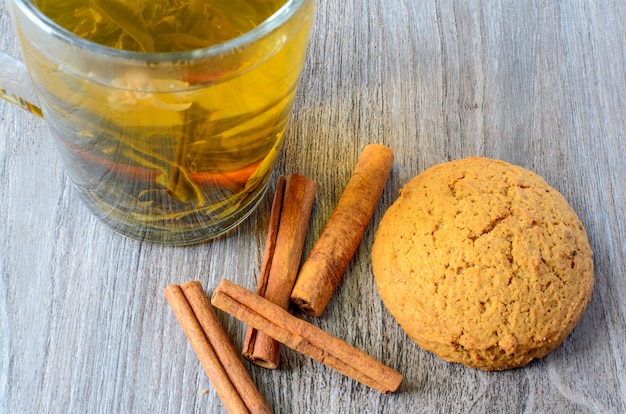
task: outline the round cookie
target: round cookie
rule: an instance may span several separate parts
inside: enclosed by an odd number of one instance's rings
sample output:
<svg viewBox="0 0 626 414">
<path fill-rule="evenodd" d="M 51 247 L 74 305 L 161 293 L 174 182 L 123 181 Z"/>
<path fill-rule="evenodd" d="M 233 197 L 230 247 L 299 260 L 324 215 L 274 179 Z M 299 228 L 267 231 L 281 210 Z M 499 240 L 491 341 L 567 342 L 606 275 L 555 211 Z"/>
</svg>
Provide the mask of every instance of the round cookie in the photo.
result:
<svg viewBox="0 0 626 414">
<path fill-rule="evenodd" d="M 386 212 L 379 225 L 372 250 L 372 264 L 378 290 L 385 305 L 406 333 L 421 347 L 446 360 L 485 370 L 499 370 L 520 367 L 537 358 L 543 357 L 561 344 L 580 319 L 590 299 L 593 283 L 593 260 L 585 229 L 564 197 L 533 172 L 504 162 L 485 158 L 471 157 L 431 167 L 404 186 L 398 199 Z"/>
</svg>

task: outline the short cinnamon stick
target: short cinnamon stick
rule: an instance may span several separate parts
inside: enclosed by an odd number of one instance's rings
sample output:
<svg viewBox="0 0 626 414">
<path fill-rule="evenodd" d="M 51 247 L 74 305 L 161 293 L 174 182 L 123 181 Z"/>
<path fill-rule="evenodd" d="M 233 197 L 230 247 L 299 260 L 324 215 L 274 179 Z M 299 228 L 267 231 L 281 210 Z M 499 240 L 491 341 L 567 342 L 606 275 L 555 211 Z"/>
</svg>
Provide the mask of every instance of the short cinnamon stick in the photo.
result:
<svg viewBox="0 0 626 414">
<path fill-rule="evenodd" d="M 401 374 L 383 364 L 369 355 L 309 323 L 292 315 L 286 310 L 258 295 L 228 280 L 222 280 L 219 286 L 214 290 L 211 301 L 214 306 L 230 314 L 238 319 L 263 332 L 289 347 L 305 355 L 323 363 L 341 373 L 383 393 L 388 393 L 397 390 L 402 380 Z"/>
<path fill-rule="evenodd" d="M 365 147 L 339 201 L 320 236 L 301 269 L 290 298 L 307 314 L 320 317 L 324 310 L 356 251 L 381 195 L 392 167 L 394 158 L 392 150 L 384 145 L 372 144 Z"/>
<path fill-rule="evenodd" d="M 271 413 L 263 399 L 218 319 L 200 283 L 195 280 L 181 285 L 170 285 L 165 288 L 164 293 L 212 384 L 227 410 L 231 413 Z"/>
<path fill-rule="evenodd" d="M 284 309 L 288 308 L 290 301 L 290 296 L 298 271 L 300 264 L 316 190 L 315 182 L 302 175 L 292 174 L 286 178 L 280 177 L 270 216 L 270 223 L 262 267 L 257 290 L 257 294 L 264 297 Z M 248 327 L 243 347 L 243 356 L 255 364 L 268 369 L 274 369 L 278 367 L 280 351 L 280 343 L 252 327 Z"/>
</svg>

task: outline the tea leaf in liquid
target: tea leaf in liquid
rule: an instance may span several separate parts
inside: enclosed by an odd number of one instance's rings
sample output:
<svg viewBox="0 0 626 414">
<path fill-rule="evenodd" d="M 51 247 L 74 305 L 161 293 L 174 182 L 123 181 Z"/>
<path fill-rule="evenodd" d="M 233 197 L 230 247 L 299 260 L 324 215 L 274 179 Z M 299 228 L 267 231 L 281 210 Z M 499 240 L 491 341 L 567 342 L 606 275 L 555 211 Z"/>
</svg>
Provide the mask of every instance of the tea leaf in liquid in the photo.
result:
<svg viewBox="0 0 626 414">
<path fill-rule="evenodd" d="M 34 0 L 35 5 L 47 16 L 70 32 L 97 43 L 120 49 L 147 52 L 174 52 L 206 47 L 225 42 L 250 30 L 268 18 L 284 4 L 287 0 L 95 0 Z"/>
<path fill-rule="evenodd" d="M 107 214 L 124 220 L 129 213 L 135 220 L 159 226 L 170 219 L 196 221 L 213 214 L 223 217 L 247 203 L 267 177 L 276 158 L 291 108 L 289 104 L 293 95 L 299 58 L 293 59 L 293 50 L 301 50 L 307 36 L 301 36 L 297 44 L 274 56 L 265 64 L 236 79 L 224 83 L 208 84 L 189 91 L 183 83 L 197 81 L 188 79 L 153 79 L 138 72 L 119 73 L 111 86 L 58 73 L 64 85 L 54 86 L 57 82 L 47 82 L 47 87 L 58 103 L 89 135 L 72 135 L 59 129 L 69 148 L 83 149 L 101 159 L 94 161 L 85 159 L 83 175 L 88 176 L 90 197 L 107 208 Z M 157 52 L 193 49 L 222 42 L 249 30 L 274 13 L 286 1 L 238 0 L 141 0 L 133 2 L 118 0 L 35 0 L 47 14 L 63 26 L 88 39 L 108 46 L 139 51 L 149 49 L 152 42 Z M 250 166 L 257 166 L 236 186 L 228 187 L 208 177 L 248 171 Z M 75 99 L 64 88 L 75 89 L 74 83 L 80 83 L 78 94 L 89 95 L 91 99 L 69 104 Z M 128 207 L 121 205 L 108 194 L 128 194 Z M 149 92 L 168 90 L 160 84 L 175 84 L 178 92 Z M 276 80 L 275 71 L 286 72 L 284 77 Z"/>
<path fill-rule="evenodd" d="M 91 0 L 90 4 L 103 18 L 111 20 L 115 24 L 119 26 L 121 30 L 137 42 L 141 51 L 146 52 L 156 52 L 155 43 L 141 12 L 137 6 L 125 1 L 109 0 Z"/>
</svg>

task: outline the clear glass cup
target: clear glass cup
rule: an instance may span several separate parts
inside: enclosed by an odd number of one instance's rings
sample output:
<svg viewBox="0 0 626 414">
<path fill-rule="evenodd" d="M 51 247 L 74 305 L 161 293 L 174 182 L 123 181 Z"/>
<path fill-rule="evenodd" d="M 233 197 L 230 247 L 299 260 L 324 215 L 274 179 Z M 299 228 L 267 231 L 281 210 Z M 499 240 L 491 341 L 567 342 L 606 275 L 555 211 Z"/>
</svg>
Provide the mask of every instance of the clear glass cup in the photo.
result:
<svg viewBox="0 0 626 414">
<path fill-rule="evenodd" d="M 7 0 L 14 26 L 21 41 L 28 77 L 20 62 L 0 52 L 0 63 L 7 69 L 0 76 L 0 96 L 44 118 L 52 132 L 68 173 L 85 203 L 98 218 L 119 233 L 138 239 L 169 245 L 186 245 L 204 242 L 230 230 L 251 214 L 264 194 L 289 121 L 307 46 L 316 0 L 289 0 L 267 20 L 244 34 L 218 45 L 181 52 L 142 52 L 122 50 L 99 45 L 72 34 L 51 21 L 29 0 Z M 31 84 L 35 94 L 28 94 Z"/>
</svg>

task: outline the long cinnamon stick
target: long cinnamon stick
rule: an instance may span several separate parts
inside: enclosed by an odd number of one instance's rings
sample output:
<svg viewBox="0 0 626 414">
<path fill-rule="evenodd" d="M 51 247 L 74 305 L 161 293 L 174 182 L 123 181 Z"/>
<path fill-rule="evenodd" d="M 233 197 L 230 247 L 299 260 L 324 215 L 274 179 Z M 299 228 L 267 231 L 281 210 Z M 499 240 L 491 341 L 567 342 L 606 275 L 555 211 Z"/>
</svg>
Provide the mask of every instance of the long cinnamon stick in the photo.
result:
<svg viewBox="0 0 626 414">
<path fill-rule="evenodd" d="M 393 164 L 394 157 L 391 148 L 378 144 L 372 144 L 365 147 L 349 180 L 340 199 L 319 238 L 301 269 L 290 298 L 307 314 L 320 317 L 324 310 L 356 251 L 381 195 Z"/>
<path fill-rule="evenodd" d="M 212 384 L 227 410 L 232 413 L 271 413 L 263 399 L 218 319 L 200 283 L 194 280 L 181 285 L 170 285 L 165 288 L 164 293 Z"/>
<path fill-rule="evenodd" d="M 213 305 L 270 336 L 289 347 L 328 366 L 349 377 L 384 393 L 396 391 L 402 380 L 402 375 L 396 371 L 388 367 L 364 352 L 354 347 L 311 324 L 290 314 L 284 309 L 262 297 L 228 280 L 222 280 L 218 287 L 214 290 L 211 300 Z"/>
<path fill-rule="evenodd" d="M 267 238 L 264 259 L 258 284 L 257 293 L 281 307 L 287 309 L 290 302 L 290 295 L 298 272 L 316 190 L 315 182 L 301 175 L 293 174 L 286 178 L 280 177 L 270 216 L 270 227 Z M 244 357 L 259 366 L 270 369 L 278 368 L 280 349 L 280 343 L 252 327 L 248 327 L 243 347 L 243 352 Z"/>
</svg>

